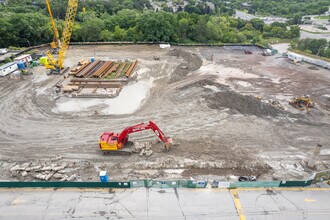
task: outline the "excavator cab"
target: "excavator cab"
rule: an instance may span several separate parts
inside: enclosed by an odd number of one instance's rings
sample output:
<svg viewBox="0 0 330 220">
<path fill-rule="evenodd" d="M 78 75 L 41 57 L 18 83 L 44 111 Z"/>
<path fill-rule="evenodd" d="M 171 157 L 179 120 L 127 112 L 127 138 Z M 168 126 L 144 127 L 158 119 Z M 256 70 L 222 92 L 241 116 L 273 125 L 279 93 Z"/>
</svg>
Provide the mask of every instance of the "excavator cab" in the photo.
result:
<svg viewBox="0 0 330 220">
<path fill-rule="evenodd" d="M 114 151 L 119 150 L 123 148 L 123 146 L 119 145 L 118 142 L 118 134 L 114 134 L 113 132 L 103 132 L 100 137 L 99 144 L 100 148 L 105 151 Z"/>
</svg>

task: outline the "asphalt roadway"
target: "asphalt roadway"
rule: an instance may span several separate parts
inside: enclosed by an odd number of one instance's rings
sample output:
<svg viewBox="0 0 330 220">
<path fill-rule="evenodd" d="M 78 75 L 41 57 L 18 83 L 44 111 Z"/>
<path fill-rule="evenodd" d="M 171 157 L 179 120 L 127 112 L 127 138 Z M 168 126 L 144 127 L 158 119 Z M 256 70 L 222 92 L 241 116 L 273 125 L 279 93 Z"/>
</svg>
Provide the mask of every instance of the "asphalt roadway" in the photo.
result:
<svg viewBox="0 0 330 220">
<path fill-rule="evenodd" d="M 322 219 L 326 220 L 330 219 L 330 188 L 278 188 L 267 189 L 263 188 L 249 189 L 187 189 L 183 188 L 175 189 L 138 188 L 132 189 L 77 189 L 73 188 L 63 189 L 39 189 L 25 188 L 23 189 L 0 189 L 0 219 L 44 219 L 61 219 L 68 218 L 91 219 L 237 219 L 241 220 L 248 219 Z"/>
</svg>

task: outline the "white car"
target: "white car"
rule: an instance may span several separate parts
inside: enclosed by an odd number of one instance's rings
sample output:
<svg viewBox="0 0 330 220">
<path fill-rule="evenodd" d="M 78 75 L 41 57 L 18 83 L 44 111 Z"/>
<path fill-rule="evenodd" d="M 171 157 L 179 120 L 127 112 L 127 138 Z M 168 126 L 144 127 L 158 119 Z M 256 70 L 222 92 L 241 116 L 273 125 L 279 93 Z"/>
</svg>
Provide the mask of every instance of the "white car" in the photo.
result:
<svg viewBox="0 0 330 220">
<path fill-rule="evenodd" d="M 1 48 L 0 51 L 0 55 L 6 54 L 8 51 L 8 49 L 6 48 Z"/>
</svg>

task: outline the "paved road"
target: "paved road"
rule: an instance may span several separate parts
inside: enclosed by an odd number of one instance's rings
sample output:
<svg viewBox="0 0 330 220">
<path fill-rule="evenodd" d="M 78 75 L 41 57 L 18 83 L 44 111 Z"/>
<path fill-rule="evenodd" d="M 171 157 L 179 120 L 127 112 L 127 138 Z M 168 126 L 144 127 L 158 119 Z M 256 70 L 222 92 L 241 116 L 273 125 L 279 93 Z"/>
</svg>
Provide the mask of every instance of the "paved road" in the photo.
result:
<svg viewBox="0 0 330 220">
<path fill-rule="evenodd" d="M 173 219 L 291 219 L 330 219 L 330 188 L 321 189 L 317 188 L 305 189 L 254 189 L 238 190 L 216 189 L 151 189 L 139 188 L 137 189 L 111 189 L 61 189 L 57 190 L 47 189 L 0 189 L 0 219 L 59 219 L 68 218 L 91 219 Z"/>
<path fill-rule="evenodd" d="M 236 18 L 240 18 L 244 20 L 250 20 L 254 18 L 258 18 L 256 16 L 246 13 L 242 11 L 236 10 L 235 12 L 235 16 Z"/>
<path fill-rule="evenodd" d="M 330 41 L 330 34 L 315 34 L 303 31 L 299 32 L 301 33 L 300 39 L 310 38 L 317 39 L 327 39 L 325 40 Z"/>
</svg>

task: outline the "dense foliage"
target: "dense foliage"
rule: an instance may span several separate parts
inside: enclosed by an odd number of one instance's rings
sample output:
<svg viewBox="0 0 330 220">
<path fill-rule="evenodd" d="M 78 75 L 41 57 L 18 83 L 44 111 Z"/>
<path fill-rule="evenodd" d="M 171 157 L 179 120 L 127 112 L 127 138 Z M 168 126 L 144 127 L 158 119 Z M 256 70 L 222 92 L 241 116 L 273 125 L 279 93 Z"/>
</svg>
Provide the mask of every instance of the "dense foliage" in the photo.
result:
<svg viewBox="0 0 330 220">
<path fill-rule="evenodd" d="M 286 38 L 290 39 L 299 37 L 299 27 L 295 26 L 288 27 L 287 24 L 279 23 L 274 23 L 267 26 L 261 19 L 253 19 L 248 22 L 228 16 L 227 12 L 218 14 L 206 14 L 190 13 L 183 11 L 175 13 L 162 11 L 145 10 L 150 6 L 147 0 L 129 0 L 121 1 L 117 0 L 105 1 L 96 0 L 90 1 L 86 0 L 84 1 L 79 1 L 79 7 L 76 21 L 72 37 L 72 41 L 159 41 L 188 43 L 192 42 L 211 43 L 255 43 L 266 44 L 263 38 Z M 31 1 L 27 0 L 9 0 L 5 6 L 0 6 L 0 47 L 15 46 L 27 46 L 50 42 L 53 35 L 44 1 L 40 0 Z M 60 1 L 52 1 L 52 8 L 54 17 L 57 18 L 57 24 L 60 34 L 62 30 L 67 1 L 62 0 Z M 131 9 L 121 9 L 123 8 L 133 8 Z"/>
<path fill-rule="evenodd" d="M 307 53 L 316 55 L 328 58 L 330 58 L 330 42 L 326 42 L 328 41 L 325 39 L 311 39 L 307 38 L 299 41 L 294 41 L 291 43 L 291 47 L 294 49 L 296 49 Z"/>
<path fill-rule="evenodd" d="M 252 14 L 256 13 L 264 15 L 274 15 L 284 17 L 293 18 L 293 16 L 297 14 L 304 15 L 308 15 L 321 14 L 329 10 L 329 0 L 234 0 L 231 1 L 235 8 L 246 9 Z M 243 7 L 241 3 L 250 2 L 252 6 L 248 7 Z"/>
</svg>

